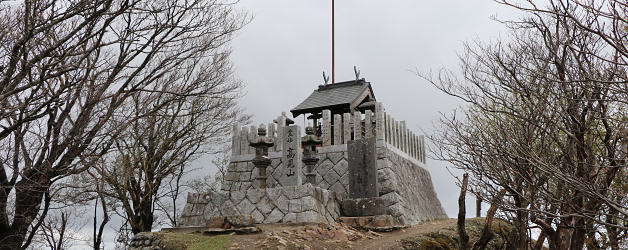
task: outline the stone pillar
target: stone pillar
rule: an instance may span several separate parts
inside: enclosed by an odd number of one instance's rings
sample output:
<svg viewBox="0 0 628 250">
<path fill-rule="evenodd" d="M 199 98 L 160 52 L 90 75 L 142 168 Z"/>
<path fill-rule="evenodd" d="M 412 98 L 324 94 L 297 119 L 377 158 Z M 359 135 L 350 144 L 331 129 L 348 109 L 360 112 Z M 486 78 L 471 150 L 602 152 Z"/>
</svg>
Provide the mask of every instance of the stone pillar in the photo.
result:
<svg viewBox="0 0 628 250">
<path fill-rule="evenodd" d="M 392 134 L 391 119 L 390 115 L 386 114 L 385 119 L 385 126 L 386 124 L 385 131 L 385 140 L 388 144 L 392 144 Z"/>
<path fill-rule="evenodd" d="M 400 132 L 400 145 L 399 149 L 401 149 L 401 151 L 407 153 L 407 136 L 406 123 L 405 121 L 401 121 L 399 130 Z"/>
<path fill-rule="evenodd" d="M 276 131 L 277 133 L 277 138 L 278 144 L 277 142 L 276 149 L 278 151 L 282 151 L 282 148 L 283 144 L 278 142 L 281 142 L 283 141 L 283 133 L 286 122 L 286 117 L 279 115 L 274 121 L 277 125 Z"/>
<path fill-rule="evenodd" d="M 372 120 L 373 114 L 371 110 L 366 110 L 365 113 L 365 124 L 364 128 L 365 132 L 365 136 L 363 137 L 368 138 L 373 137 L 373 131 Z"/>
<path fill-rule="evenodd" d="M 275 124 L 271 122 L 267 124 L 267 136 L 274 139 L 275 137 L 276 139 L 275 128 L 276 128 Z M 276 144 L 272 147 L 272 151 L 276 151 L 276 147 L 278 143 L 274 143 Z"/>
<path fill-rule="evenodd" d="M 320 145 L 322 141 L 316 136 L 312 127 L 306 127 L 306 135 L 302 138 L 301 143 L 303 147 L 303 157 L 302 161 L 306 166 L 306 172 L 305 174 L 306 178 L 306 182 L 316 186 L 316 174 L 314 168 L 317 163 L 319 159 L 316 153 L 316 149 L 317 145 Z"/>
<path fill-rule="evenodd" d="M 297 125 L 291 125 L 283 128 L 282 143 L 283 152 L 282 163 L 284 172 L 281 175 L 278 180 L 281 186 L 297 186 L 302 184 L 302 176 L 301 159 L 302 155 L 301 144 L 301 128 Z"/>
<path fill-rule="evenodd" d="M 384 141 L 385 139 L 385 116 L 383 104 L 381 102 L 377 102 L 375 108 L 375 124 L 376 128 L 375 130 L 376 136 L 376 140 L 379 141 Z"/>
<path fill-rule="evenodd" d="M 379 197 L 379 187 L 377 178 L 378 176 L 376 154 L 376 142 L 375 138 L 368 138 L 366 139 L 355 140 L 348 143 L 348 160 L 349 182 L 349 198 L 362 198 Z"/>
<path fill-rule="evenodd" d="M 253 125 L 250 125 L 249 132 L 249 142 L 253 142 L 254 140 L 257 136 L 258 135 L 257 126 Z M 247 147 L 248 149 L 248 153 L 251 154 L 255 154 L 256 151 L 255 148 L 250 146 L 251 147 Z"/>
<path fill-rule="evenodd" d="M 268 148 L 274 145 L 273 139 L 266 136 L 266 130 L 265 126 L 261 125 L 257 131 L 257 135 L 250 143 L 251 147 L 255 148 L 255 156 L 252 161 L 252 162 L 258 170 L 258 174 L 256 178 L 258 183 L 258 188 L 266 188 L 266 181 L 267 177 L 266 174 L 266 170 L 267 166 L 271 164 L 271 161 L 268 157 Z"/>
<path fill-rule="evenodd" d="M 232 155 L 240 155 L 240 125 L 237 123 L 233 125 L 232 132 Z"/>
<path fill-rule="evenodd" d="M 249 142 L 249 135 L 248 137 L 249 132 L 249 128 L 246 126 L 242 126 L 240 133 L 240 151 L 242 155 L 248 154 Z"/>
<path fill-rule="evenodd" d="M 355 111 L 353 116 L 354 124 L 354 140 L 358 140 L 362 139 L 362 134 L 361 117 L 361 113 L 357 111 Z"/>
<path fill-rule="evenodd" d="M 345 144 L 351 141 L 351 130 L 352 132 L 351 125 L 351 118 L 352 118 L 350 113 L 344 113 L 343 116 L 343 128 L 344 136 L 343 143 Z"/>
<path fill-rule="evenodd" d="M 323 146 L 327 146 L 331 145 L 331 133 L 332 135 L 331 128 L 331 111 L 329 110 L 323 110 L 322 113 L 322 121 L 323 119 L 322 128 L 322 136 Z"/>
<path fill-rule="evenodd" d="M 339 145 L 343 144 L 342 139 L 342 133 L 343 135 L 342 126 L 342 118 L 340 114 L 335 114 L 333 117 L 334 124 L 333 127 L 333 133 L 334 131 L 333 140 L 333 145 Z"/>
</svg>

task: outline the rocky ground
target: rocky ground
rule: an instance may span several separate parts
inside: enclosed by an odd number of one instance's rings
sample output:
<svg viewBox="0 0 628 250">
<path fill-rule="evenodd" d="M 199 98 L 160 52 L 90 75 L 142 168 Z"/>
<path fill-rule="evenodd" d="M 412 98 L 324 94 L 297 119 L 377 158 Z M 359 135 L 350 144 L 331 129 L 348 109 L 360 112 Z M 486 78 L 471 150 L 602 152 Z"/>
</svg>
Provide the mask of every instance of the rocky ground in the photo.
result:
<svg viewBox="0 0 628 250">
<path fill-rule="evenodd" d="M 169 233 L 153 233 L 162 242 L 163 249 L 241 249 L 245 250 L 258 249 L 457 249 L 456 219 L 447 219 L 426 223 L 391 232 L 360 231 L 339 223 L 330 225 L 326 224 L 310 225 L 258 225 L 262 232 L 253 234 L 210 235 Z M 494 238 L 489 245 L 489 249 L 508 249 L 507 239 L 513 229 L 512 226 L 502 221 L 496 220 L 493 227 Z M 471 245 L 478 238 L 484 222 L 483 218 L 467 219 L 467 232 L 470 236 Z"/>
</svg>

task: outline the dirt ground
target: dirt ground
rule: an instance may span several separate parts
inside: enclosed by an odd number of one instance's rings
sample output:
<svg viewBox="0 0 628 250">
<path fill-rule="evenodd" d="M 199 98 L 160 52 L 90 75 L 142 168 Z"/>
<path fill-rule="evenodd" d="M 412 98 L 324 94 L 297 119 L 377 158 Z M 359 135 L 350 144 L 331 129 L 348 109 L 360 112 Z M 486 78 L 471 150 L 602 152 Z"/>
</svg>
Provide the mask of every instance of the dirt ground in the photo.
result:
<svg viewBox="0 0 628 250">
<path fill-rule="evenodd" d="M 230 249 L 243 249 L 247 250 L 256 249 L 405 249 L 402 246 L 402 240 L 448 229 L 455 227 L 456 219 L 445 219 L 436 221 L 428 222 L 392 232 L 383 232 L 359 231 L 347 226 L 341 224 L 325 225 L 327 224 L 311 225 L 258 225 L 262 229 L 262 233 L 246 235 L 234 235 L 232 236 Z"/>
</svg>

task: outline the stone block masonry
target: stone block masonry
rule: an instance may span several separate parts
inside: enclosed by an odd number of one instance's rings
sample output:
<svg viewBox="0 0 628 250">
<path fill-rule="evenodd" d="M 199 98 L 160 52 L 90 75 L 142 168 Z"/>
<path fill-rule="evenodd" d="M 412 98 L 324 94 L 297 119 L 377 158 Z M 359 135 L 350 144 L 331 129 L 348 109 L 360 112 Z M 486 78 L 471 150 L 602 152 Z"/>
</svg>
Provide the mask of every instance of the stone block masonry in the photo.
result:
<svg viewBox="0 0 628 250">
<path fill-rule="evenodd" d="M 425 153 L 424 138 L 411 132 L 405 122 L 397 121 L 385 113 L 382 103 L 376 103 L 375 112 L 355 113 L 327 116 L 323 119 L 322 134 L 323 146 L 317 148 L 318 164 L 314 167 L 315 179 L 315 186 L 340 194 L 349 194 L 349 168 L 348 143 L 358 138 L 375 138 L 377 165 L 376 163 L 379 197 L 385 200 L 386 212 L 401 224 L 410 225 L 439 218 L 445 218 L 446 216 L 434 191 L 430 175 L 425 164 Z M 242 127 L 235 125 L 233 131 L 232 158 L 221 186 L 222 193 L 239 193 L 259 188 L 255 182 L 257 171 L 251 162 L 254 156 L 252 148 L 248 146 L 251 127 Z M 285 146 L 289 135 L 286 131 L 285 117 L 279 116 L 276 121 L 267 125 L 268 136 L 274 138 L 277 143 L 269 151 L 270 165 L 266 170 L 268 188 L 284 187 L 296 184 L 287 182 L 287 174 L 295 173 L 301 180 L 305 179 L 303 167 L 299 160 L 293 160 L 297 165 L 289 165 L 285 156 L 289 153 Z"/>
<path fill-rule="evenodd" d="M 346 196 L 307 184 L 299 186 L 294 186 L 226 192 L 226 191 L 213 192 L 206 194 L 189 193 L 188 198 L 177 227 L 210 226 L 212 217 L 218 216 L 251 215 L 254 223 L 329 223 L 333 223 L 340 215 L 339 201 Z"/>
</svg>

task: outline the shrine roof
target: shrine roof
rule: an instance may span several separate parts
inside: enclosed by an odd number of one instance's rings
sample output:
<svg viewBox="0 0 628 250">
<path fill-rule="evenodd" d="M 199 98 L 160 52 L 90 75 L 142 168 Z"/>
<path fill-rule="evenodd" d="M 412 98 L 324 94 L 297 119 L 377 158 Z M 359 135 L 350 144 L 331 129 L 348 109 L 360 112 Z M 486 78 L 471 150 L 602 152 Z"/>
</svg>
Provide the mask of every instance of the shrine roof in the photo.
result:
<svg viewBox="0 0 628 250">
<path fill-rule="evenodd" d="M 364 101 L 374 101 L 375 99 L 370 83 L 365 81 L 364 79 L 354 80 L 323 85 L 319 85 L 317 89 L 312 92 L 304 101 L 291 110 L 294 118 L 301 114 L 312 113 L 317 113 L 325 109 L 340 109 L 353 110 Z"/>
</svg>

